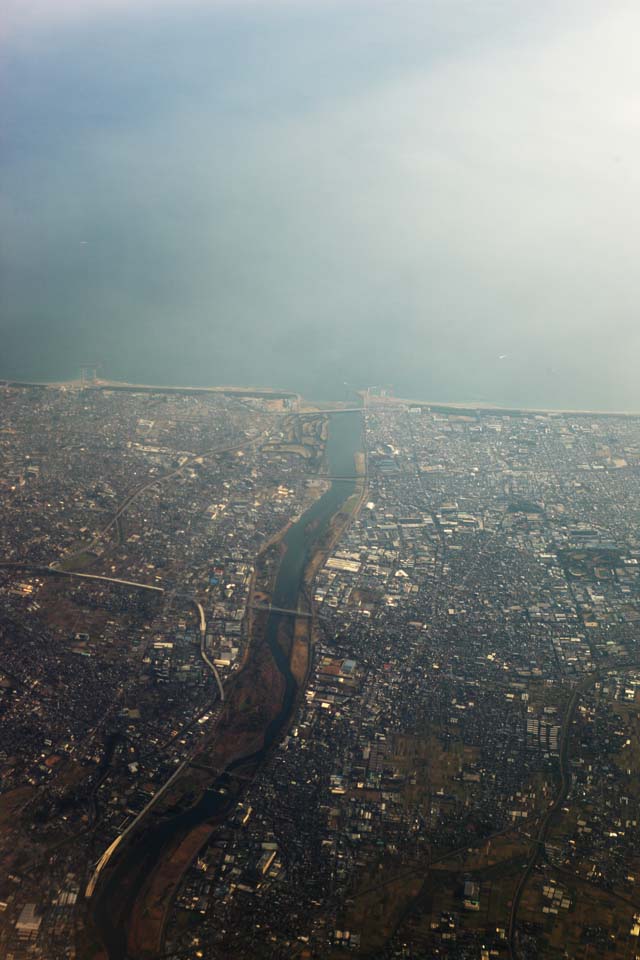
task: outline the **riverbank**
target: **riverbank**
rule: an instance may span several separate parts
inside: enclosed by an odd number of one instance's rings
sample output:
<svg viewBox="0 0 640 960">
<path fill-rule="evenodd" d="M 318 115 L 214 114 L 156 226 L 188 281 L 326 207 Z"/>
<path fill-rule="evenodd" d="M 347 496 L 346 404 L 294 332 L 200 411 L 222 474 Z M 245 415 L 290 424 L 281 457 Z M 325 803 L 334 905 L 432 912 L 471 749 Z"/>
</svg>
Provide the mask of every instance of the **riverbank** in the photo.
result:
<svg viewBox="0 0 640 960">
<path fill-rule="evenodd" d="M 246 663 L 228 687 L 216 729 L 155 808 L 153 821 L 143 824 L 137 836 L 125 845 L 97 892 L 90 912 L 108 952 L 85 951 L 84 956 L 144 960 L 161 955 L 166 919 L 183 876 L 194 856 L 236 805 L 246 787 L 287 730 L 308 673 L 312 638 L 311 619 L 273 611 L 252 611 L 252 638 Z M 326 548 L 335 541 L 349 516 L 341 510 L 363 480 L 333 481 L 265 552 L 267 568 L 262 579 L 256 577 L 255 589 L 271 594 L 274 607 L 295 610 L 304 599 L 316 560 L 316 544 Z M 353 413 L 331 419 L 325 461 L 333 476 L 354 477 L 354 457 L 361 445 L 361 414 Z M 275 580 L 270 583 L 272 570 L 277 569 Z"/>
</svg>

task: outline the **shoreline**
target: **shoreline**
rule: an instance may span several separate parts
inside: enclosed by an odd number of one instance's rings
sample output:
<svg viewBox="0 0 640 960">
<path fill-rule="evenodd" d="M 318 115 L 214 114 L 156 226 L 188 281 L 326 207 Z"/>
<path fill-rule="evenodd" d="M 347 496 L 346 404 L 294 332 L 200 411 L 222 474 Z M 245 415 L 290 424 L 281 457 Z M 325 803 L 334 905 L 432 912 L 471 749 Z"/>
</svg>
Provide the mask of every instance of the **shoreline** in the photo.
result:
<svg viewBox="0 0 640 960">
<path fill-rule="evenodd" d="M 296 391 L 271 387 L 247 385 L 212 385 L 206 386 L 134 383 L 114 380 L 100 380 L 84 383 L 79 380 L 55 381 L 34 381 L 0 378 L 0 388 L 25 388 L 110 390 L 132 392 L 149 392 L 187 394 L 216 394 L 246 396 L 268 399 L 286 399 L 291 398 L 300 402 L 305 398 Z M 640 418 L 640 410 L 617 410 L 582 408 L 552 407 L 504 406 L 487 401 L 452 401 L 430 400 L 412 397 L 377 397 L 369 395 L 364 387 L 358 394 L 367 397 L 367 404 L 392 407 L 402 405 L 427 408 L 433 412 L 449 412 L 460 415 L 496 415 L 583 416 Z M 305 400 L 306 403 L 330 403 L 337 411 L 344 407 L 353 407 L 353 401 L 323 401 Z"/>
<path fill-rule="evenodd" d="M 640 411 L 579 408 L 570 408 L 501 406 L 497 404 L 483 401 L 433 401 L 411 398 L 371 398 L 369 402 L 379 400 L 382 406 L 406 405 L 428 409 L 434 412 L 449 412 L 463 416 L 484 415 L 523 416 L 529 415 L 548 416 L 577 416 L 616 417 L 633 418 L 640 417 Z"/>
</svg>

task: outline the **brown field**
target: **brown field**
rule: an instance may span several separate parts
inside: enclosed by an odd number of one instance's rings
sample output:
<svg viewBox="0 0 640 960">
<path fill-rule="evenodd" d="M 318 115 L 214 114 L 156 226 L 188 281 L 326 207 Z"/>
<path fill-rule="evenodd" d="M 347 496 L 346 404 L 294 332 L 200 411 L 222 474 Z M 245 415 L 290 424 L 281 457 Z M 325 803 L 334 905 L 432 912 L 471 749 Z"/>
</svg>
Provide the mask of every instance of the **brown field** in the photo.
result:
<svg viewBox="0 0 640 960">
<path fill-rule="evenodd" d="M 263 446 L 263 450 L 266 454 L 270 452 L 277 453 L 290 453 L 301 456 L 305 459 L 311 458 L 314 454 L 314 449 L 310 446 L 306 444 L 296 443 L 274 443 Z"/>
<path fill-rule="evenodd" d="M 395 872 L 390 864 L 386 865 L 381 863 L 372 877 L 370 872 L 362 883 L 346 913 L 342 928 L 361 935 L 361 948 L 358 955 L 373 956 L 384 947 L 415 898 L 423 887 L 424 877 L 419 871 L 411 872 L 405 869 L 401 872 L 396 864 Z M 344 955 L 342 950 L 336 956 Z"/>
<path fill-rule="evenodd" d="M 27 804 L 36 795 L 36 788 L 29 786 L 21 786 L 7 792 L 0 796 L 0 827 L 13 821 Z"/>
<path fill-rule="evenodd" d="M 297 618 L 295 622 L 295 629 L 290 661 L 291 670 L 299 687 L 303 685 L 306 679 L 309 662 L 310 630 L 310 621 L 304 618 Z"/>
<path fill-rule="evenodd" d="M 251 658 L 230 687 L 217 727 L 206 740 L 194 761 L 195 766 L 189 766 L 166 793 L 156 807 L 156 818 L 180 803 L 195 803 L 215 775 L 215 771 L 221 771 L 236 757 L 248 755 L 260 749 L 264 742 L 264 731 L 279 711 L 284 691 L 284 680 L 277 668 L 267 644 L 261 639 L 266 618 L 264 614 L 256 618 L 259 632 L 253 646 Z M 128 951 L 132 958 L 143 960 L 158 955 L 169 910 L 184 873 L 213 830 L 211 824 L 201 824 L 184 836 L 171 842 L 145 880 L 130 906 L 128 928 Z M 248 769 L 242 775 L 250 778 L 255 770 Z"/>
<path fill-rule="evenodd" d="M 404 793 L 407 804 L 413 804 L 441 790 L 450 795 L 463 800 L 473 794 L 473 784 L 465 784 L 458 778 L 461 772 L 472 765 L 477 758 L 477 750 L 466 746 L 460 741 L 455 741 L 444 747 L 436 732 L 420 737 L 398 735 L 394 736 L 392 743 L 391 761 L 396 768 L 404 773 L 412 773 L 416 780 L 415 784 L 408 784 Z"/>
<path fill-rule="evenodd" d="M 481 931 L 507 928 L 511 900 L 517 881 L 530 852 L 530 842 L 513 828 L 447 854 L 417 842 L 412 863 L 402 862 L 387 853 L 372 856 L 362 869 L 360 878 L 352 892 L 340 927 L 362 936 L 361 948 L 358 955 L 374 958 L 397 929 L 402 939 L 406 928 L 408 938 L 429 950 L 433 948 L 431 924 L 443 912 L 457 913 L 461 929 Z M 457 804 L 463 811 L 474 785 L 461 782 L 459 773 L 477 760 L 477 752 L 460 741 L 444 746 L 434 730 L 422 737 L 394 736 L 389 745 L 388 757 L 390 765 L 408 777 L 401 791 L 402 800 L 410 808 L 428 810 L 432 803 Z M 481 908 L 477 913 L 464 910 L 461 895 L 464 879 L 473 876 L 481 885 Z M 454 799 L 446 802 L 437 792 L 441 790 Z"/>
<path fill-rule="evenodd" d="M 573 960 L 594 960 L 605 955 L 612 960 L 634 960 L 640 951 L 639 938 L 630 935 L 634 917 L 639 908 L 623 898 L 599 889 L 587 882 L 549 868 L 544 872 L 537 870 L 532 877 L 520 905 L 519 920 L 537 925 L 541 958 L 569 957 Z M 572 905 L 567 909 L 560 908 L 557 915 L 542 912 L 551 901 L 543 896 L 543 887 L 552 883 L 567 893 Z M 588 933 L 597 929 L 600 933 Z"/>
<path fill-rule="evenodd" d="M 168 909 L 172 902 L 182 877 L 193 860 L 212 834 L 214 827 L 207 824 L 202 824 L 187 835 L 168 856 L 164 857 L 156 870 L 151 874 L 135 902 L 131 915 L 128 942 L 128 951 L 132 957 L 150 958 L 158 957 L 162 951 L 162 940 Z"/>
<path fill-rule="evenodd" d="M 528 843 L 514 831 L 507 831 L 474 848 L 466 848 L 430 862 L 426 856 L 423 862 L 417 861 L 410 868 L 390 859 L 380 861 L 373 871 L 368 869 L 354 895 L 343 919 L 343 928 L 362 935 L 361 956 L 374 957 L 397 930 L 402 939 L 410 939 L 413 944 L 430 951 L 433 947 L 432 922 L 444 914 L 454 914 L 460 931 L 493 932 L 507 929 L 511 899 L 529 849 Z M 480 884 L 480 908 L 478 912 L 464 910 L 462 895 L 464 880 L 471 877 Z"/>
</svg>

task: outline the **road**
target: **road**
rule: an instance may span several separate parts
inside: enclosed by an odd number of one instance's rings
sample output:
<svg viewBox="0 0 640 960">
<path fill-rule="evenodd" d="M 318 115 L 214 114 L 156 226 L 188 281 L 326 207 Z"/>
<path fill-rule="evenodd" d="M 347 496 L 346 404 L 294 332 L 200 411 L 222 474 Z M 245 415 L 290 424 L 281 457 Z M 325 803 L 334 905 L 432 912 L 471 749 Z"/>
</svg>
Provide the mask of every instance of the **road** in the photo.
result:
<svg viewBox="0 0 640 960">
<path fill-rule="evenodd" d="M 363 407 L 360 406 L 356 407 L 315 408 L 308 410 L 301 410 L 297 412 L 290 412 L 289 416 L 308 417 L 312 417 L 325 414 L 335 414 L 350 413 L 354 412 L 361 413 L 363 412 Z"/>
<path fill-rule="evenodd" d="M 91 580 L 112 583 L 132 588 L 163 594 L 165 590 L 164 588 L 140 582 L 102 575 L 63 570 L 56 567 L 39 565 L 26 562 L 12 561 L 0 561 L 0 568 L 9 569 L 24 570 L 48 576 L 58 576 Z"/>
<path fill-rule="evenodd" d="M 92 876 L 86 888 L 85 896 L 90 899 L 95 893 L 102 873 L 118 850 L 118 859 L 122 851 L 121 844 L 131 833 L 162 794 L 191 761 L 186 759 L 174 772 L 170 780 L 149 802 L 145 808 L 126 829 L 120 836 L 116 838 L 104 852 L 97 863 Z M 220 695 L 221 702 L 225 700 L 225 691 L 215 665 L 210 658 L 206 648 L 207 625 L 205 612 L 202 604 L 192 594 L 168 592 L 169 603 L 173 596 L 180 596 L 188 600 L 198 610 L 200 637 L 200 653 L 203 661 L 214 676 Z M 359 476 L 353 482 L 362 481 L 362 497 L 366 488 L 366 479 Z M 127 498 L 121 506 L 119 513 L 128 506 L 131 498 Z M 281 712 L 290 708 L 285 700 Z M 139 495 L 142 491 L 133 491 L 132 496 Z M 158 482 L 159 478 L 154 478 L 153 483 Z M 306 558 L 306 551 L 300 554 Z M 289 699 L 293 704 L 293 694 Z M 236 770 L 233 776 L 239 776 Z"/>
<path fill-rule="evenodd" d="M 179 765 L 166 783 L 156 792 L 143 809 L 128 826 L 110 845 L 100 858 L 85 890 L 85 898 L 90 899 L 94 892 L 101 873 L 121 843 L 143 818 L 190 762 L 188 757 Z M 27 563 L 0 561 L 0 568 L 11 569 L 22 569 L 50 576 L 59 576 L 108 582 L 162 594 L 166 593 L 163 588 L 128 580 L 97 575 L 67 571 Z M 199 602 L 191 598 L 198 611 L 201 639 L 200 650 L 202 658 L 213 674 L 217 684 L 221 701 L 225 700 L 224 689 L 220 676 L 215 665 L 208 656 L 205 648 L 206 636 L 206 621 L 203 607 Z"/>
<path fill-rule="evenodd" d="M 128 826 L 110 845 L 101 856 L 87 885 L 85 892 L 85 898 L 90 899 L 94 892 L 101 874 L 120 845 L 177 778 L 190 763 L 190 758 L 186 758 L 179 765 L 166 783 L 156 792 L 143 809 Z M 221 702 L 225 699 L 224 688 L 219 674 L 215 665 L 208 656 L 205 648 L 206 638 L 206 620 L 204 610 L 201 603 L 194 599 L 190 598 L 198 611 L 199 617 L 199 627 L 201 638 L 200 650 L 202 658 L 214 675 L 220 695 Z"/>
<path fill-rule="evenodd" d="M 198 601 L 193 600 L 199 614 L 200 622 L 199 626 L 201 638 L 200 648 L 201 656 L 203 660 L 213 674 L 218 686 L 221 701 L 225 700 L 224 688 L 220 676 L 216 667 L 209 657 L 206 651 L 206 621 L 204 611 L 202 606 Z"/>
<path fill-rule="evenodd" d="M 295 479 L 301 479 L 313 482 L 320 480 L 325 481 L 352 482 L 361 480 L 365 478 L 365 474 L 341 475 L 333 475 L 321 473 L 289 473 L 283 473 L 284 480 Z"/>
<path fill-rule="evenodd" d="M 515 953 L 514 949 L 515 927 L 519 905 L 527 883 L 532 872 L 544 847 L 552 818 L 566 798 L 570 784 L 570 777 L 568 761 L 568 749 L 573 718 L 582 693 L 596 682 L 601 677 L 601 673 L 597 672 L 592 674 L 580 683 L 573 692 L 566 710 L 562 730 L 559 753 L 561 782 L 556 797 L 548 809 L 540 825 L 531 856 L 521 877 L 515 892 L 512 903 L 509 921 L 508 936 L 508 944 L 510 956 L 513 960 Z"/>
<path fill-rule="evenodd" d="M 52 564 L 52 568 L 56 569 L 55 564 L 74 558 L 94 549 L 104 537 L 118 522 L 121 516 L 126 512 L 133 502 L 148 490 L 177 476 L 191 464 L 201 459 L 239 450 L 256 443 L 264 436 L 266 432 L 250 437 L 246 437 L 239 441 L 223 447 L 216 447 L 204 452 L 196 454 L 188 458 L 176 468 L 162 475 L 153 477 L 131 492 L 124 500 L 106 525 L 98 532 L 90 543 L 83 546 Z"/>
<path fill-rule="evenodd" d="M 100 858 L 88 883 L 85 892 L 85 898 L 90 899 L 95 891 L 101 872 L 106 866 L 120 844 L 138 824 L 183 771 L 189 763 L 189 758 L 181 762 L 172 775 L 165 783 L 152 797 L 143 809 L 128 826 L 110 845 Z"/>
</svg>

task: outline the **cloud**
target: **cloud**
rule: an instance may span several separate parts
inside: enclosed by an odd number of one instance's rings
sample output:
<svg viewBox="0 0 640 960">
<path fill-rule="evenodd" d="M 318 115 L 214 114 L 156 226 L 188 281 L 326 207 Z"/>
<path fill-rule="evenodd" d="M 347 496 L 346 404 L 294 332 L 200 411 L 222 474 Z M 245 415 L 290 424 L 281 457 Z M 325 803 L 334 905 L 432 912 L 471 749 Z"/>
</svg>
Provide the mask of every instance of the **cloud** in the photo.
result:
<svg viewBox="0 0 640 960">
<path fill-rule="evenodd" d="M 35 30 L 49 31 L 63 29 L 70 25 L 86 23 L 94 19 L 112 16 L 128 17 L 178 11 L 197 14 L 198 9 L 207 8 L 236 9 L 244 7 L 268 6 L 272 8 L 285 7 L 289 4 L 315 2 L 315 0 L 4 0 L 0 33 L 0 38 L 8 38 Z M 333 0 L 326 0 L 330 5 Z"/>
<path fill-rule="evenodd" d="M 117 344 L 126 330 L 130 363 L 154 363 L 158 375 L 169 376 L 179 361 L 195 379 L 305 380 L 329 391 L 344 380 L 395 382 L 400 391 L 452 400 L 480 396 L 506 402 L 640 408 L 635 368 L 640 335 L 634 321 L 640 286 L 634 260 L 640 237 L 640 116 L 634 95 L 640 79 L 634 48 L 640 13 L 631 5 L 563 4 L 372 3 L 364 21 L 359 4 L 332 9 L 313 3 L 271 18 L 272 5 L 244 19 L 231 12 L 219 21 L 206 9 L 193 21 L 177 16 L 121 38 L 114 20 L 95 47 L 83 38 L 26 70 L 24 103 L 15 104 L 21 143 L 34 139 L 5 170 L 4 222 L 12 239 L 3 259 L 15 277 L 10 310 L 23 317 L 45 316 L 68 345 L 78 341 L 119 357 Z M 52 94 L 28 91 L 36 70 L 51 81 Z"/>
</svg>

